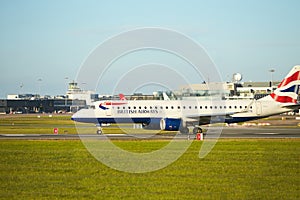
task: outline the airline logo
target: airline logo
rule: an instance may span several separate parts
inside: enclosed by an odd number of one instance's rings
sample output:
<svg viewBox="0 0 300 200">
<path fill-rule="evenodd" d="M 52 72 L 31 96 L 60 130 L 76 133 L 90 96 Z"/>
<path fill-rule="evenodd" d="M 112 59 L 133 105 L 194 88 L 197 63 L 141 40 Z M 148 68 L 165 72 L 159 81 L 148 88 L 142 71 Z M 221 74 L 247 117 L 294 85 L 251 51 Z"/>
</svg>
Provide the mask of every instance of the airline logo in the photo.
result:
<svg viewBox="0 0 300 200">
<path fill-rule="evenodd" d="M 115 106 L 127 104 L 127 103 L 113 102 L 103 102 L 105 103 L 100 103 L 99 106 L 100 109 L 104 110 L 108 110 L 109 108 L 105 106 Z"/>
<path fill-rule="evenodd" d="M 271 94 L 271 97 L 276 101 L 282 103 L 297 103 L 297 100 L 300 89 L 300 67 L 296 65 L 283 81 L 279 84 L 278 89 L 274 91 L 275 92 Z"/>
</svg>

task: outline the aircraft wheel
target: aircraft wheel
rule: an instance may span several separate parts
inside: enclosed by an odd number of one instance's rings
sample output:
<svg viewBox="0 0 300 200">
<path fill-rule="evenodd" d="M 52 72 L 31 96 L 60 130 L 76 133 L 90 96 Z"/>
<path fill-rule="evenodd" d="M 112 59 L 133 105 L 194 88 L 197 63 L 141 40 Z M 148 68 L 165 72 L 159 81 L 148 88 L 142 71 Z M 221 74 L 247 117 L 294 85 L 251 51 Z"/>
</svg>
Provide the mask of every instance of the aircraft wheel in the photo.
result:
<svg viewBox="0 0 300 200">
<path fill-rule="evenodd" d="M 99 135 L 103 134 L 102 133 L 102 130 L 100 128 L 99 131 L 98 129 L 96 133 Z"/>
<path fill-rule="evenodd" d="M 195 127 L 193 130 L 193 134 L 202 133 L 203 133 L 203 130 L 199 127 Z"/>
<path fill-rule="evenodd" d="M 180 133 L 184 134 L 188 134 L 189 133 L 189 129 L 187 127 L 183 127 L 180 129 Z"/>
</svg>

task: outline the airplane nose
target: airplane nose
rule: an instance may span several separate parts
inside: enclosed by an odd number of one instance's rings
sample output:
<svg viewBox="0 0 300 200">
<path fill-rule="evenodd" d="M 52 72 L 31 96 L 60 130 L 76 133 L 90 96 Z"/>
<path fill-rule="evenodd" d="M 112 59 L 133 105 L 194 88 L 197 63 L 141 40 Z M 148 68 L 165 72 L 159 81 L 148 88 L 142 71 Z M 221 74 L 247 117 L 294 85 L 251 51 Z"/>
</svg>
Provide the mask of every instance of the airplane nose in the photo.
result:
<svg viewBox="0 0 300 200">
<path fill-rule="evenodd" d="M 79 114 L 75 113 L 71 116 L 71 120 L 76 121 L 76 119 L 79 117 L 77 115 Z"/>
</svg>

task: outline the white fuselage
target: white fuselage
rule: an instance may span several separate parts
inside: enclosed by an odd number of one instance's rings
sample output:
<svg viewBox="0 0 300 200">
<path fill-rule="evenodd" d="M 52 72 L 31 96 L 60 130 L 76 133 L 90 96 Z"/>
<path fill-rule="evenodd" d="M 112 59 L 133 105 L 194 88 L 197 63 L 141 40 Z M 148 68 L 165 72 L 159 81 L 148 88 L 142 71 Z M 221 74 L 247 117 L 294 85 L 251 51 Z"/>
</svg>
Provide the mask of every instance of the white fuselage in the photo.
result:
<svg viewBox="0 0 300 200">
<path fill-rule="evenodd" d="M 99 101 L 94 103 L 94 107 L 89 109 L 83 109 L 73 115 L 72 119 L 76 121 L 99 123 L 99 124 L 104 123 L 147 123 L 151 119 L 157 119 L 170 118 L 181 119 L 188 122 L 189 121 L 201 124 L 206 124 L 206 122 L 201 122 L 201 118 L 216 116 L 228 116 L 224 118 L 224 122 L 231 123 L 242 121 L 246 121 L 286 112 L 289 109 L 282 108 L 279 103 L 275 102 L 270 98 L 266 97 L 259 100 L 178 100 L 156 100 L 116 101 Z"/>
</svg>

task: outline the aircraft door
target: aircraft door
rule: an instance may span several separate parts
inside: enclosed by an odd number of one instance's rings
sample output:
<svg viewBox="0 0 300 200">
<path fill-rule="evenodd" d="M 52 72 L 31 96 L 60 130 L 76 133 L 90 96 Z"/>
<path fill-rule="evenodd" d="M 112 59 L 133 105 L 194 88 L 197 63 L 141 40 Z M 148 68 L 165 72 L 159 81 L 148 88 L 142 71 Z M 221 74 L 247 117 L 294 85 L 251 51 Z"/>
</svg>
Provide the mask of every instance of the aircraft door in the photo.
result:
<svg viewBox="0 0 300 200">
<path fill-rule="evenodd" d="M 111 116 L 112 114 L 112 110 L 111 109 L 107 109 L 106 112 L 106 116 Z"/>
<path fill-rule="evenodd" d="M 261 115 L 262 111 L 262 107 L 261 102 L 256 101 L 256 113 L 257 115 Z"/>
</svg>

